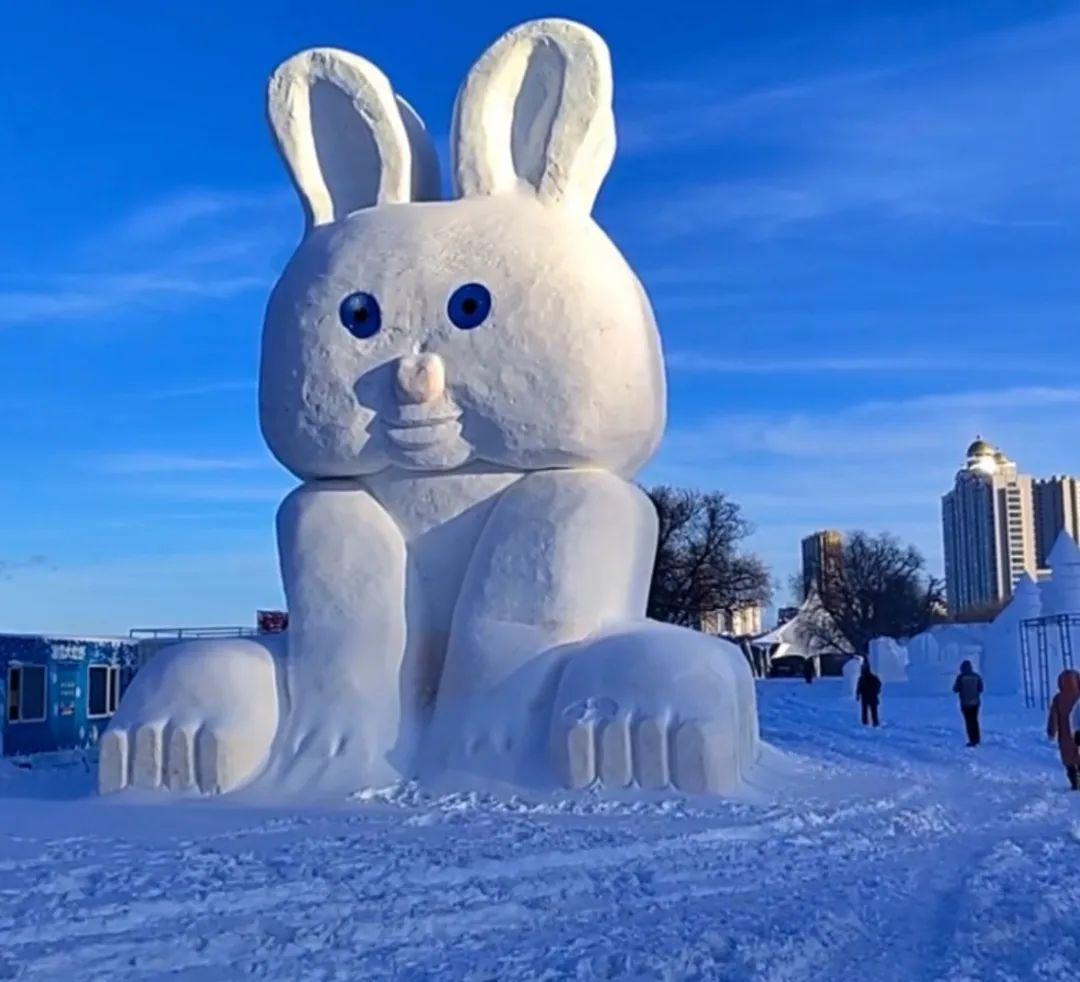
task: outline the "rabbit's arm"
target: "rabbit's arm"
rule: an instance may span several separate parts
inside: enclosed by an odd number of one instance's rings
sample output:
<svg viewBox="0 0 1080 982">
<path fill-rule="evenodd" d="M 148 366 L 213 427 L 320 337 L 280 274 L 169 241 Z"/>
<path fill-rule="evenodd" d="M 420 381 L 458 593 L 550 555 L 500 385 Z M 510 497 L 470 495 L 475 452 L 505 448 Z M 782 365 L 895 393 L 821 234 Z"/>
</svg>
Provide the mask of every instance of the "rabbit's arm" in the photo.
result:
<svg viewBox="0 0 1080 982">
<path fill-rule="evenodd" d="M 293 786 L 330 791 L 399 779 L 409 754 L 407 745 L 413 730 L 413 705 L 400 698 L 407 631 L 405 611 L 406 544 L 392 516 L 356 481 L 330 480 L 305 484 L 293 491 L 280 506 L 277 523 L 282 576 L 289 612 L 283 695 L 287 710 L 264 778 L 275 787 Z"/>
<path fill-rule="evenodd" d="M 371 690 L 395 686 L 404 644 L 404 594 L 406 551 L 404 540 L 392 518 L 368 492 L 351 481 L 328 481 L 299 486 L 283 501 L 277 519 L 280 559 L 289 612 L 289 656 L 295 676 L 330 691 L 346 689 Z"/>
<path fill-rule="evenodd" d="M 608 472 L 571 470 L 532 473 L 506 492 L 489 519 L 472 556 L 454 616 L 441 696 L 461 687 L 469 689 L 496 685 L 539 653 L 584 638 L 605 625 L 643 617 L 656 546 L 656 515 L 653 507 L 641 489 Z"/>
</svg>

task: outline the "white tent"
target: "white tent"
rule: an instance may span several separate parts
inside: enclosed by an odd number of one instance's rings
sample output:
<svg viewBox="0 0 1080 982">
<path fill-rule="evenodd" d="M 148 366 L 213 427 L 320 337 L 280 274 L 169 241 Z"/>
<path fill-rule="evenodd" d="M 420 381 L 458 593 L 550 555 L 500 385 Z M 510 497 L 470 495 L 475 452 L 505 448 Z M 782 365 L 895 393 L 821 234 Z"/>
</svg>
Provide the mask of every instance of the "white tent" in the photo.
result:
<svg viewBox="0 0 1080 982">
<path fill-rule="evenodd" d="M 811 627 L 812 619 L 820 619 L 823 613 L 816 593 L 812 591 L 793 618 L 749 642 L 755 656 L 755 666 L 760 666 L 762 674 L 766 673 L 774 660 L 787 657 L 813 658 L 816 673 L 820 675 L 820 656 L 830 649 L 819 638 L 819 633 Z"/>
</svg>

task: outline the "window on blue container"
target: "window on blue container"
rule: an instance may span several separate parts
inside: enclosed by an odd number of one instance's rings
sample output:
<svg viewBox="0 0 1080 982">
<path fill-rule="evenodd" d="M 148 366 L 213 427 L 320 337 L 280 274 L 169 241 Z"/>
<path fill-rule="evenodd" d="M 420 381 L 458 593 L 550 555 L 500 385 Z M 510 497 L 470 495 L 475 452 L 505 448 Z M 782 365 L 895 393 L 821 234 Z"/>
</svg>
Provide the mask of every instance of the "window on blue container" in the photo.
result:
<svg viewBox="0 0 1080 982">
<path fill-rule="evenodd" d="M 88 694 L 88 714 L 90 718 L 110 716 L 116 712 L 118 702 L 119 680 L 119 666 L 93 665 L 89 667 Z"/>
<path fill-rule="evenodd" d="M 44 666 L 32 665 L 8 666 L 8 694 L 7 719 L 11 722 L 40 722 L 46 718 L 46 671 Z"/>
</svg>

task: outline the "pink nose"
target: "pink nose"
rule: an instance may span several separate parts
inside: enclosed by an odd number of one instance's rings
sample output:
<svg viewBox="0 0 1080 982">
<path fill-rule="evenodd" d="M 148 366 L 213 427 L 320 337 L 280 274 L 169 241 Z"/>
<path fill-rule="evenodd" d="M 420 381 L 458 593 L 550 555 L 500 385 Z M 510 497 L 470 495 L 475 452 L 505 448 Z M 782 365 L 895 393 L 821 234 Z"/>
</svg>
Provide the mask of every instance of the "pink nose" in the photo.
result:
<svg viewBox="0 0 1080 982">
<path fill-rule="evenodd" d="M 397 364 L 396 381 L 399 394 L 403 401 L 418 404 L 432 401 L 440 397 L 445 389 L 445 366 L 443 361 L 437 354 L 426 353 L 399 359 Z"/>
</svg>

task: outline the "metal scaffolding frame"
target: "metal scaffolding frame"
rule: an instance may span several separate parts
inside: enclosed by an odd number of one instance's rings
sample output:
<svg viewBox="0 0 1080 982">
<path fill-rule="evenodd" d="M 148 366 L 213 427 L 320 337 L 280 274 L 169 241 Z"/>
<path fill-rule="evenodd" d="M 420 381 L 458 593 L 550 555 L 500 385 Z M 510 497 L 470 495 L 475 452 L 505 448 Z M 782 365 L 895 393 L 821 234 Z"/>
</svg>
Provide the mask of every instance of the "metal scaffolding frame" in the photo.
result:
<svg viewBox="0 0 1080 982">
<path fill-rule="evenodd" d="M 1051 637 L 1056 635 L 1057 643 L 1053 650 L 1060 660 L 1060 670 L 1073 668 L 1073 630 L 1080 631 L 1080 613 L 1062 613 L 1023 620 L 1019 625 L 1022 669 L 1025 703 L 1029 708 L 1047 708 L 1052 697 L 1051 684 Z M 1034 637 L 1034 651 L 1031 643 Z"/>
</svg>

